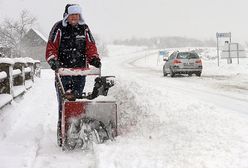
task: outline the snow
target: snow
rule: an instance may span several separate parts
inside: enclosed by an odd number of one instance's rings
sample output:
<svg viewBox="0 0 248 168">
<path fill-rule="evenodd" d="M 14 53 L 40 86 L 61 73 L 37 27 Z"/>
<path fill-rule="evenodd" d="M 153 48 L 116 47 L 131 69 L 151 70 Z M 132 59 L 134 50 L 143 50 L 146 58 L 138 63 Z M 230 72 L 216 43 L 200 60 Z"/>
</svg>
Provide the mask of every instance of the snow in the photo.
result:
<svg viewBox="0 0 248 168">
<path fill-rule="evenodd" d="M 22 59 L 26 59 L 24 60 L 28 63 L 34 63 L 36 61 L 29 57 L 25 57 Z"/>
<path fill-rule="evenodd" d="M 11 102 L 12 100 L 12 96 L 8 94 L 0 94 L 0 108 L 1 108 L 5 105 Z"/>
<path fill-rule="evenodd" d="M 32 168 L 55 167 L 64 168 L 87 167 L 95 167 L 94 154 L 80 151 L 69 152 L 67 153 L 61 151 L 61 149 L 57 147 L 56 142 L 57 109 L 57 103 L 54 85 L 54 72 L 50 70 L 44 70 L 41 79 L 37 78 L 36 84 L 34 82 L 34 87 L 30 89 L 30 91 L 24 94 L 22 98 L 15 99 L 11 105 L 6 107 L 0 111 L 0 121 L 1 119 L 0 128 L 0 156 L 1 168 L 14 168 L 27 167 Z"/>
<path fill-rule="evenodd" d="M 36 63 L 41 61 L 37 60 L 33 60 L 32 58 L 28 57 L 24 57 L 22 58 L 12 58 L 14 59 L 8 58 L 0 58 L 0 63 L 4 63 L 11 64 L 11 65 L 15 63 L 25 63 L 23 64 L 30 63 Z"/>
<path fill-rule="evenodd" d="M 100 74 L 100 70 L 98 68 L 82 69 L 84 70 L 78 69 L 62 68 L 59 69 L 59 74 L 62 76 L 75 76 L 82 75 L 80 76 L 93 75 L 98 75 Z"/>
<path fill-rule="evenodd" d="M 13 58 L 14 62 L 17 63 L 21 63 L 26 64 L 27 62 L 25 58 Z"/>
<path fill-rule="evenodd" d="M 0 80 L 7 78 L 7 73 L 3 71 L 1 72 L 0 73 Z"/>
<path fill-rule="evenodd" d="M 34 31 L 46 42 L 48 42 L 48 38 L 43 35 L 42 33 L 37 30 L 33 28 L 32 27 L 33 31 Z"/>
<path fill-rule="evenodd" d="M 92 100 L 87 100 L 89 102 L 98 102 L 96 101 L 101 102 L 107 101 L 110 102 L 115 102 L 116 101 L 114 97 L 112 96 L 103 96 L 101 95 L 96 98 Z M 85 99 L 79 99 L 76 101 L 79 101 L 84 100 L 85 102 Z"/>
<path fill-rule="evenodd" d="M 25 80 L 25 88 L 28 89 L 32 87 L 33 86 L 33 82 L 31 78 L 30 80 Z"/>
<path fill-rule="evenodd" d="M 34 63 L 40 63 L 40 60 L 34 60 Z"/>
<path fill-rule="evenodd" d="M 163 62 L 157 59 L 158 50 L 150 50 L 143 47 L 108 46 L 110 56 L 102 59 L 102 75 L 114 75 L 116 85 L 109 90 L 109 95 L 117 101 L 118 107 L 118 125 L 120 134 L 115 141 L 95 146 L 93 151 L 81 151 L 63 152 L 56 145 L 57 103 L 54 85 L 54 72 L 50 70 L 42 70 L 42 77 L 36 81 L 30 91 L 25 94 L 21 100 L 14 100 L 11 105 L 6 107 L 0 111 L 0 156 L 1 168 L 12 168 L 26 167 L 30 168 L 49 167 L 59 168 L 78 167 L 119 168 L 123 167 L 136 168 L 148 168 L 152 167 L 161 168 L 167 167 L 180 168 L 215 168 L 219 167 L 231 168 L 235 167 L 246 168 L 248 164 L 248 121 L 247 110 L 248 88 L 247 84 L 248 72 L 248 61 L 244 58 L 239 64 L 227 64 L 225 60 L 221 60 L 220 68 L 217 66 L 216 51 L 212 48 L 204 48 L 200 54 L 203 60 L 203 70 L 202 77 L 191 77 L 181 76 L 173 78 L 163 77 L 162 70 Z M 91 76 L 86 81 L 91 82 Z M 86 87 L 90 92 L 92 87 Z"/>
<path fill-rule="evenodd" d="M 21 85 L 19 86 L 13 86 L 13 96 L 14 98 L 18 96 L 19 96 L 19 95 L 24 93 L 26 89 L 25 90 L 25 86 Z"/>
<path fill-rule="evenodd" d="M 0 63 L 4 63 L 12 65 L 16 62 L 13 61 L 13 59 L 7 58 L 0 58 Z"/>
<path fill-rule="evenodd" d="M 13 71 L 12 75 L 15 76 L 21 75 L 21 73 L 22 73 L 20 69 L 17 69 L 13 70 Z"/>
<path fill-rule="evenodd" d="M 40 63 L 40 60 L 35 60 L 29 57 L 24 57 L 23 59 L 28 63 Z"/>
<path fill-rule="evenodd" d="M 32 71 L 30 67 L 26 67 L 24 70 L 25 73 L 30 73 Z"/>
<path fill-rule="evenodd" d="M 183 77 L 171 78 L 162 76 L 162 62 L 157 63 L 158 52 L 152 51 L 147 51 L 136 53 L 131 51 L 128 55 L 121 56 L 121 50 L 126 50 L 128 47 L 113 46 L 111 50 L 113 55 L 102 65 L 107 64 L 117 71 L 108 71 L 111 75 L 115 75 L 118 80 L 115 93 L 119 103 L 120 126 L 123 136 L 118 137 L 115 143 L 101 145 L 97 148 L 98 162 L 99 167 L 246 167 L 248 163 L 247 159 L 248 155 L 248 144 L 247 140 L 248 136 L 247 117 L 247 85 L 242 90 L 229 87 L 231 82 L 234 86 L 238 88 L 247 81 L 247 62 L 245 59 L 240 66 L 236 65 L 228 65 L 224 62 L 221 63 L 221 67 L 217 67 L 217 63 L 210 60 L 204 60 L 204 70 L 202 78 L 194 77 L 187 78 Z M 227 85 L 228 91 L 221 86 Z M 238 74 L 239 81 L 233 74 Z"/>
</svg>

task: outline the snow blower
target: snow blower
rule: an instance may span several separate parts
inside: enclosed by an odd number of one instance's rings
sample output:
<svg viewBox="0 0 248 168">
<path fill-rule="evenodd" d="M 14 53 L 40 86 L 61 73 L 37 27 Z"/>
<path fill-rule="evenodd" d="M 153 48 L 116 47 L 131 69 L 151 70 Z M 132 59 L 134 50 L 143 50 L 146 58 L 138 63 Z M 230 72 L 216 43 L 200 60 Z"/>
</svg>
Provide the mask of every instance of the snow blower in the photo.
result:
<svg viewBox="0 0 248 168">
<path fill-rule="evenodd" d="M 56 73 L 56 83 L 62 96 L 62 112 L 61 129 L 57 129 L 58 140 L 59 146 L 61 146 L 63 150 L 72 150 L 76 148 L 86 149 L 91 149 L 93 146 L 93 144 L 99 144 L 104 142 L 107 140 L 112 140 L 118 135 L 117 128 L 117 105 L 115 100 L 111 100 L 107 98 L 109 88 L 114 86 L 113 76 L 101 76 L 101 69 L 93 68 L 76 69 L 70 68 L 60 68 Z M 87 76 L 89 75 L 94 75 L 96 76 L 93 91 L 88 93 L 84 92 L 81 96 L 77 97 L 71 93 L 65 91 L 63 85 L 61 81 L 61 76 Z"/>
</svg>

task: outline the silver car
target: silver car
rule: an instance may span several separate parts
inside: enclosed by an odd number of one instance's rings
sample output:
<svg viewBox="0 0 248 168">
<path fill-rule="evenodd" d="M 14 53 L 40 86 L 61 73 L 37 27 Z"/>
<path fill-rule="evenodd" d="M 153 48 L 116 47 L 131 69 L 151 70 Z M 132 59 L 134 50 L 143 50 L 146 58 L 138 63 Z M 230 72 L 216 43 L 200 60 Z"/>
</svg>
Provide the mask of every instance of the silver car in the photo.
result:
<svg viewBox="0 0 248 168">
<path fill-rule="evenodd" d="M 171 77 L 173 77 L 177 74 L 188 74 L 190 77 L 192 74 L 196 74 L 197 76 L 201 76 L 202 70 L 202 62 L 198 54 L 194 52 L 182 52 L 176 51 L 171 54 L 168 59 L 164 59 L 164 61 L 166 61 L 163 67 L 163 72 L 164 76 L 167 76 L 169 73 Z"/>
</svg>

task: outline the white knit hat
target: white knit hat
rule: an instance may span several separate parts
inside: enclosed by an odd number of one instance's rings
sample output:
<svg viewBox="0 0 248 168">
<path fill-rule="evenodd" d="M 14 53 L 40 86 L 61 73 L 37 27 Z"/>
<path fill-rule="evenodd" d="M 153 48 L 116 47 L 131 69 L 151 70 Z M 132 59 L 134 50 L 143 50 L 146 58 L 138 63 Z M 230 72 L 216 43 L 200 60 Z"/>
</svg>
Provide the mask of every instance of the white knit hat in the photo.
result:
<svg viewBox="0 0 248 168">
<path fill-rule="evenodd" d="M 79 5 L 71 5 L 73 6 L 69 6 L 68 9 L 68 13 L 66 13 L 63 19 L 63 25 L 64 27 L 67 26 L 67 19 L 69 15 L 74 14 L 79 14 L 80 16 L 79 24 L 81 25 L 85 24 L 85 22 L 82 16 L 81 9 Z"/>
</svg>

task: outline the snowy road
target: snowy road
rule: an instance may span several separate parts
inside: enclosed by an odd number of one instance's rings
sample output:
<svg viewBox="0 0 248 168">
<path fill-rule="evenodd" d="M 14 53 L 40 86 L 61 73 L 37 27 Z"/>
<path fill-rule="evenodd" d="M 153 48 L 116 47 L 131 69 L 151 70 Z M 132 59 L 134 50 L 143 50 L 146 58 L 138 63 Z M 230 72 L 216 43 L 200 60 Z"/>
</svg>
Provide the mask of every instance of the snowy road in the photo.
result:
<svg viewBox="0 0 248 168">
<path fill-rule="evenodd" d="M 240 94 L 233 94 L 233 91 L 226 92 L 220 89 L 212 88 L 211 89 L 212 83 L 209 87 L 208 82 L 203 74 L 202 78 L 192 77 L 194 78 L 185 78 L 184 76 L 180 76 L 177 78 L 163 77 L 161 70 L 155 70 L 151 68 L 144 68 L 138 72 L 144 74 L 139 78 L 143 80 L 149 79 L 149 81 L 156 81 L 156 89 L 160 88 L 162 90 L 166 88 L 177 93 L 187 96 L 188 94 L 189 98 L 196 98 L 199 100 L 210 103 L 223 108 L 228 109 L 228 111 L 232 110 L 233 112 L 244 113 L 248 115 L 248 109 L 247 111 L 248 103 L 247 104 L 248 97 L 247 95 L 248 91 L 248 87 Z M 136 69 L 140 67 L 134 63 L 140 60 L 136 60 L 128 63 L 131 67 Z M 211 82 L 218 86 L 218 80 L 213 77 Z"/>
<path fill-rule="evenodd" d="M 109 46 L 110 57 L 103 59 L 103 75 L 116 75 L 116 86 L 109 92 L 118 100 L 119 120 L 121 134 L 115 141 L 96 146 L 94 152 L 75 151 L 66 153 L 62 152 L 56 145 L 56 134 L 57 106 L 53 80 L 54 78 L 52 71 L 42 71 L 42 77 L 28 93 L 8 106 L 0 111 L 0 156 L 1 168 L 18 168 L 22 167 L 33 168 L 71 168 L 94 167 L 101 168 L 132 168 L 136 167 L 173 168 L 201 167 L 216 168 L 248 167 L 248 102 L 247 73 L 241 74 L 224 69 L 219 69 L 217 74 L 212 73 L 214 67 L 206 62 L 202 78 L 194 77 L 183 77 L 171 78 L 162 76 L 161 66 L 154 66 L 154 56 L 157 51 L 146 51 L 142 48 Z M 247 71 L 247 63 L 243 66 Z"/>
</svg>

